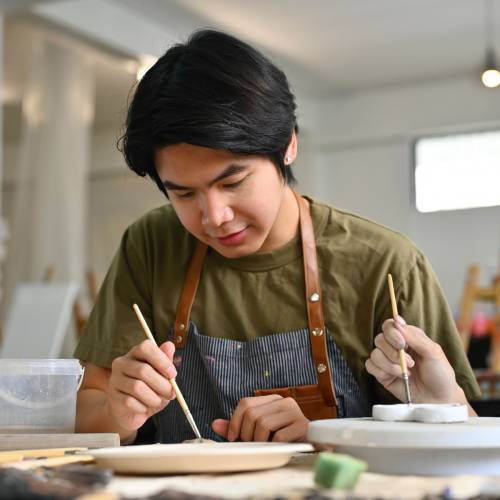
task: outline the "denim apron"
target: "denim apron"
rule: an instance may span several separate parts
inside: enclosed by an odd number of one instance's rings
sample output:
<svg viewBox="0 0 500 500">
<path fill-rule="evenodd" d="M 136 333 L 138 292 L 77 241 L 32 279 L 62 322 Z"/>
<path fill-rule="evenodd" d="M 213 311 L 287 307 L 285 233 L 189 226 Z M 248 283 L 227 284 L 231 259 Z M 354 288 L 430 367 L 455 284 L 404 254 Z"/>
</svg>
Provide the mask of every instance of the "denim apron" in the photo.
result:
<svg viewBox="0 0 500 500">
<path fill-rule="evenodd" d="M 189 267 L 177 311 L 176 318 L 170 337 L 176 347 L 174 362 L 177 369 L 177 381 L 203 438 L 223 441 L 221 437 L 211 430 L 212 421 L 219 418 L 228 420 L 241 398 L 274 393 L 295 398 L 307 418 L 312 419 L 343 417 L 360 417 L 369 415 L 369 406 L 344 358 L 324 324 L 313 227 L 307 202 L 296 193 L 299 208 L 305 279 L 305 287 L 308 316 L 308 329 L 274 334 L 245 342 L 213 337 L 203 334 L 189 318 L 200 277 L 207 246 L 198 242 Z M 194 438 L 193 432 L 179 404 L 172 402 L 153 417 L 156 425 L 157 442 L 172 443 Z"/>
</svg>

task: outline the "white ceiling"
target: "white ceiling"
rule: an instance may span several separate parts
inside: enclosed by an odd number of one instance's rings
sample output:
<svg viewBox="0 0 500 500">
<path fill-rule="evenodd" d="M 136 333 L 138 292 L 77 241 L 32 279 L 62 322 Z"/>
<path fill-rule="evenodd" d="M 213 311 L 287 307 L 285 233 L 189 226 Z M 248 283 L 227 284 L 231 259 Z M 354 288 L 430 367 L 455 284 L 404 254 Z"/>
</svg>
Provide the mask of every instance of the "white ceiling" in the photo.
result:
<svg viewBox="0 0 500 500">
<path fill-rule="evenodd" d="M 127 54 L 133 56 L 146 51 L 158 56 L 171 42 L 184 40 L 195 28 L 210 27 L 226 30 L 251 42 L 269 54 L 287 73 L 295 90 L 304 98 L 363 91 L 390 86 L 406 85 L 458 76 L 475 76 L 483 64 L 485 45 L 484 2 L 479 0 L 170 0 L 0 0 L 0 9 L 6 13 L 4 91 L 20 93 L 29 70 L 30 30 L 55 28 L 76 37 L 94 52 L 105 51 L 107 55 L 97 59 L 97 122 L 116 120 L 116 115 L 122 112 L 132 80 L 123 63 Z M 495 46 L 500 57 L 500 0 L 487 0 L 494 5 Z"/>
<path fill-rule="evenodd" d="M 296 75 L 301 87 L 308 92 L 321 93 L 341 92 L 445 78 L 461 74 L 474 73 L 483 63 L 485 42 L 484 23 L 484 2 L 480 0 L 221 0 L 149 0 L 145 2 L 125 0 L 125 4 L 142 15 L 172 28 L 171 10 L 186 13 L 183 20 L 189 31 L 189 13 L 201 23 L 230 31 L 263 48 L 288 64 L 297 68 Z M 487 0 L 495 6 L 496 46 L 500 53 L 500 0 Z"/>
</svg>

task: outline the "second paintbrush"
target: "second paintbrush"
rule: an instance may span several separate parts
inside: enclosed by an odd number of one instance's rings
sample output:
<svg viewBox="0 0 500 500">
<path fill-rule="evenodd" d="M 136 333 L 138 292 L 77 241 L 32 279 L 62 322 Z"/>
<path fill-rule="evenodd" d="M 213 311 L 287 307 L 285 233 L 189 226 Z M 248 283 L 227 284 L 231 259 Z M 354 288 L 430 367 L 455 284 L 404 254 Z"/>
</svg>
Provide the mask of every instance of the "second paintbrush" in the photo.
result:
<svg viewBox="0 0 500 500">
<path fill-rule="evenodd" d="M 401 348 L 398 352 L 399 356 L 399 360 L 402 372 L 402 377 L 404 385 L 405 395 L 407 404 L 411 404 L 411 399 L 409 381 L 408 371 L 406 359 L 405 350 Z M 398 317 L 398 312 L 393 283 L 392 276 L 391 274 L 388 274 L 388 282 L 391 304 L 393 317 L 396 322 L 397 315 Z"/>
</svg>

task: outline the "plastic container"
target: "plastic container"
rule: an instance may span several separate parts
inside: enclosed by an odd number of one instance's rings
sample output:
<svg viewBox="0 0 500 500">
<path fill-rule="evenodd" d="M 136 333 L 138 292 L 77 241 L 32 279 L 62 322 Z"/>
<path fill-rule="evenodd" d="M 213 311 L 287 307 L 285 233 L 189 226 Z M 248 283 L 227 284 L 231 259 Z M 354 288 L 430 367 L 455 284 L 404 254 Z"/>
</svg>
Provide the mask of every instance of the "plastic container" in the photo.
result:
<svg viewBox="0 0 500 500">
<path fill-rule="evenodd" d="M 83 369 L 77 359 L 0 359 L 0 433 L 70 433 L 74 432 L 76 408 L 76 395 L 83 373 Z"/>
</svg>

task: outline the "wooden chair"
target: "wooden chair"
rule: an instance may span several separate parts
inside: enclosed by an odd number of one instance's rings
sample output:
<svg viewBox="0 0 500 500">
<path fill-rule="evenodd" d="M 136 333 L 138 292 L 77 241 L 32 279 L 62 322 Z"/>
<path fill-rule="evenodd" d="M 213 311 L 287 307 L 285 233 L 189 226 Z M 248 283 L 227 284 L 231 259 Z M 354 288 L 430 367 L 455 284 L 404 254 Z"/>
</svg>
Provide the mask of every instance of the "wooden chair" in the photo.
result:
<svg viewBox="0 0 500 500">
<path fill-rule="evenodd" d="M 490 320 L 491 343 L 489 363 L 489 369 L 481 371 L 476 373 L 476 378 L 480 386 L 483 393 L 483 400 L 500 402 L 500 283 L 500 274 L 497 275 L 490 286 L 482 287 L 479 284 L 480 269 L 478 265 L 471 265 L 468 270 L 466 282 L 463 293 L 457 325 L 463 344 L 465 350 L 468 350 L 470 339 L 470 335 L 473 311 L 474 307 L 477 302 L 493 302 L 495 309 L 495 313 Z"/>
<path fill-rule="evenodd" d="M 73 306 L 73 314 L 77 336 L 79 339 L 83 333 L 88 317 L 85 313 L 81 301 L 77 298 Z M 90 270 L 86 272 L 87 289 L 91 304 L 94 304 L 97 296 L 98 288 L 96 275 L 94 271 Z M 44 274 L 43 279 L 44 282 L 52 282 L 56 274 L 54 266 L 48 266 Z"/>
<path fill-rule="evenodd" d="M 465 350 L 467 351 L 469 344 L 473 310 L 476 302 L 494 302 L 496 309 L 496 313 L 494 321 L 497 326 L 500 321 L 500 275 L 496 277 L 491 286 L 485 287 L 481 287 L 479 284 L 480 269 L 478 265 L 473 265 L 469 267 L 461 303 L 457 325 L 462 341 Z M 497 348 L 500 349 L 500 344 Z"/>
</svg>

